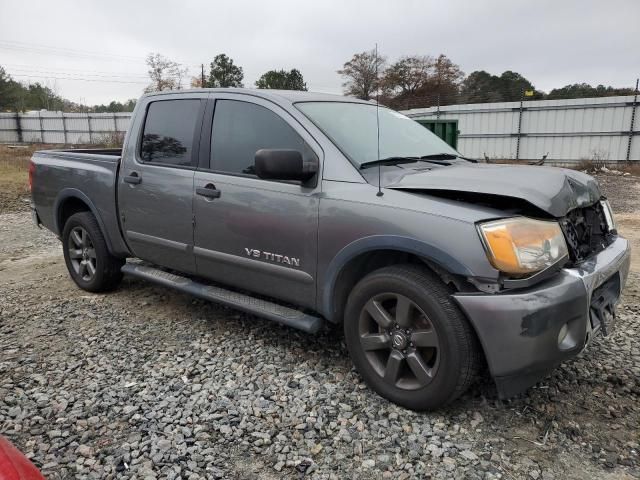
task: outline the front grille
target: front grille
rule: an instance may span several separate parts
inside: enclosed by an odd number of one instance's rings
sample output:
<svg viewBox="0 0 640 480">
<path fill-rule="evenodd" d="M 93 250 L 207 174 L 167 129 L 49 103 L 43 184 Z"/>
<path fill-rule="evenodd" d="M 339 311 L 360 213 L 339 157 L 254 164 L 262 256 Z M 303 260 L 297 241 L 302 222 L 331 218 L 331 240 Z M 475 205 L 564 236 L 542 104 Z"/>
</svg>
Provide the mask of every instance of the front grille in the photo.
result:
<svg viewBox="0 0 640 480">
<path fill-rule="evenodd" d="M 560 222 L 562 228 L 564 233 L 572 263 L 579 263 L 600 252 L 613 242 L 615 236 L 609 231 L 601 201 L 593 205 L 588 207 L 575 209 L 569 212 Z"/>
</svg>

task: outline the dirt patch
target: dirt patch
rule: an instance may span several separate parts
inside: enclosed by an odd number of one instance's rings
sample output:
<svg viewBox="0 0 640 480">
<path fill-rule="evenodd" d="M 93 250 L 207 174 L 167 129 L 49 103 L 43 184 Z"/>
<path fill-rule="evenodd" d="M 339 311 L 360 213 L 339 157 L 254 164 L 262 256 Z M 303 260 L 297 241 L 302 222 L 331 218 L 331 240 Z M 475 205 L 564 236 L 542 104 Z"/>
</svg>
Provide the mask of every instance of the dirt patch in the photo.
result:
<svg viewBox="0 0 640 480">
<path fill-rule="evenodd" d="M 602 192 L 609 200 L 616 215 L 631 213 L 636 213 L 640 211 L 640 176 L 630 175 L 625 176 L 608 174 L 598 174 L 594 176 L 599 182 Z"/>
</svg>

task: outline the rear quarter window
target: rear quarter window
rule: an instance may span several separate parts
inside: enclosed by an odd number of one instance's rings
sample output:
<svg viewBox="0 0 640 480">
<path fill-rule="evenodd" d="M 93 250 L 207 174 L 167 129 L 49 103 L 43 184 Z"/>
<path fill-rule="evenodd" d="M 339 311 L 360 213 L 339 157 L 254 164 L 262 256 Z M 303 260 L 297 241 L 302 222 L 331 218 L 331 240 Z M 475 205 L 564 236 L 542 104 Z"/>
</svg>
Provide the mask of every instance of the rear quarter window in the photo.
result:
<svg viewBox="0 0 640 480">
<path fill-rule="evenodd" d="M 186 99 L 182 100 L 163 100 L 150 103 L 147 109 L 139 155 L 142 161 L 147 162 L 178 166 L 193 166 L 193 150 L 194 136 L 199 116 L 201 101 L 197 99 Z"/>
</svg>

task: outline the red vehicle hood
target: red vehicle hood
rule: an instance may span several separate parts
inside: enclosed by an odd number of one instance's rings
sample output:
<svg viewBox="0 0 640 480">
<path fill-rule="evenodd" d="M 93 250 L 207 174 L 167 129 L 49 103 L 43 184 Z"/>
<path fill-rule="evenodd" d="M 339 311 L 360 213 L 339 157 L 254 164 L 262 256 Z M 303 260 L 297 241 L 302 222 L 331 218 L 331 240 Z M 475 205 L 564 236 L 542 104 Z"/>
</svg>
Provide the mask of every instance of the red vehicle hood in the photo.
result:
<svg viewBox="0 0 640 480">
<path fill-rule="evenodd" d="M 5 438 L 0 436 L 0 480 L 46 480 L 36 467 L 14 446 Z"/>
</svg>

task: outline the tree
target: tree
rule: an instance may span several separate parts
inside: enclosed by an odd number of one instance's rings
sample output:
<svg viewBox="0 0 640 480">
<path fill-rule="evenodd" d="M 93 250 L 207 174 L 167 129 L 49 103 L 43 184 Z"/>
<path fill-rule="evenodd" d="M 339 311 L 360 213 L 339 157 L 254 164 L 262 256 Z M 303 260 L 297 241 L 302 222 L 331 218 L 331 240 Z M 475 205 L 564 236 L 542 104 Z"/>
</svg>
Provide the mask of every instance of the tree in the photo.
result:
<svg viewBox="0 0 640 480">
<path fill-rule="evenodd" d="M 429 70 L 429 75 L 426 81 L 415 93 L 416 98 L 413 102 L 413 107 L 428 107 L 436 105 L 445 105 L 459 102 L 459 97 L 460 85 L 464 75 L 459 66 L 451 61 L 446 55 L 441 54 L 433 60 Z"/>
<path fill-rule="evenodd" d="M 450 59 L 443 54 L 440 54 L 433 63 L 433 74 L 430 80 L 430 85 L 425 86 L 430 89 L 431 93 L 440 95 L 441 99 L 446 99 L 448 97 L 454 97 L 458 95 L 460 83 L 464 77 L 464 74 L 458 65 L 453 63 Z"/>
<path fill-rule="evenodd" d="M 499 77 L 488 73 L 485 71 L 474 71 L 462 82 L 462 101 L 469 103 L 499 102 L 520 101 L 523 97 L 524 91 L 532 91 L 534 95 L 525 97 L 530 100 L 544 98 L 544 93 L 536 90 L 533 84 L 527 79 L 518 73 L 511 71 L 505 71 Z"/>
<path fill-rule="evenodd" d="M 426 56 L 404 57 L 389 67 L 385 72 L 385 102 L 394 108 L 427 107 L 439 104 L 446 104 L 455 102 L 458 98 L 460 83 L 464 75 L 457 64 L 453 63 L 449 58 L 442 54 L 435 58 Z"/>
<path fill-rule="evenodd" d="M 284 70 L 271 70 L 263 74 L 255 83 L 256 87 L 260 89 L 271 89 L 294 90 L 306 91 L 307 87 L 303 77 L 300 71 L 296 69 L 293 69 L 288 72 Z"/>
<path fill-rule="evenodd" d="M 242 81 L 244 76 L 242 67 L 236 66 L 231 58 L 230 58 L 225 54 L 220 54 L 215 57 L 213 62 L 210 65 L 210 71 L 205 87 L 213 88 L 220 87 L 243 87 Z"/>
<path fill-rule="evenodd" d="M 27 105 L 34 109 L 42 109 L 54 111 L 63 110 L 68 106 L 68 102 L 59 96 L 52 88 L 43 85 L 38 82 L 27 86 Z"/>
<path fill-rule="evenodd" d="M 408 56 L 402 58 L 387 68 L 384 73 L 383 82 L 385 90 L 397 96 L 405 97 L 414 96 L 416 92 L 428 82 L 430 77 L 433 64 L 433 58 L 426 56 Z"/>
<path fill-rule="evenodd" d="M 149 68 L 148 73 L 152 83 L 145 88 L 145 93 L 157 91 L 181 89 L 182 78 L 186 75 L 187 69 L 183 67 L 178 63 L 169 59 L 158 53 L 152 53 L 147 56 L 146 62 Z"/>
<path fill-rule="evenodd" d="M 632 88 L 616 88 L 609 86 L 600 85 L 594 87 L 586 83 L 575 83 L 577 84 L 567 85 L 561 88 L 554 89 L 550 91 L 546 98 L 551 99 L 562 99 L 581 98 L 600 97 L 629 95 L 633 95 L 636 91 Z"/>
<path fill-rule="evenodd" d="M 0 111 L 19 111 L 25 108 L 21 108 L 20 95 L 20 91 L 21 85 L 13 80 L 6 72 L 4 68 L 0 66 Z"/>
<path fill-rule="evenodd" d="M 94 105 L 93 107 L 89 107 L 89 111 L 96 113 L 103 113 L 108 112 L 112 113 L 121 112 L 132 112 L 134 108 L 136 103 L 136 99 L 130 99 L 123 103 L 117 101 L 113 101 L 106 105 Z"/>
<path fill-rule="evenodd" d="M 463 81 L 461 91 L 462 97 L 462 101 L 468 103 L 485 103 L 502 101 L 502 95 L 498 86 L 499 78 L 483 70 L 473 72 Z"/>
<path fill-rule="evenodd" d="M 376 56 L 375 50 L 355 54 L 349 61 L 344 64 L 342 69 L 337 71 L 345 80 L 343 84 L 345 94 L 354 96 L 364 100 L 369 100 L 381 84 L 379 74 L 383 70 L 386 60 L 383 56 Z"/>
<path fill-rule="evenodd" d="M 74 112 L 132 112 L 136 103 L 136 99 L 131 99 L 123 103 L 114 100 L 107 105 L 97 105 L 90 107 L 72 102 L 62 97 L 57 93 L 55 84 L 50 86 L 44 85 L 39 82 L 24 84 L 13 80 L 4 68 L 0 65 L 0 111 L 23 112 L 29 110 L 44 110 Z"/>
<path fill-rule="evenodd" d="M 536 91 L 534 85 L 527 79 L 518 73 L 511 71 L 504 71 L 499 78 L 499 83 L 502 93 L 503 101 L 520 101 L 523 96 L 523 92 L 528 91 L 533 91 L 533 96 L 526 97 L 530 100 L 544 98 L 544 93 Z"/>
</svg>

